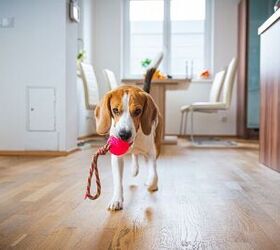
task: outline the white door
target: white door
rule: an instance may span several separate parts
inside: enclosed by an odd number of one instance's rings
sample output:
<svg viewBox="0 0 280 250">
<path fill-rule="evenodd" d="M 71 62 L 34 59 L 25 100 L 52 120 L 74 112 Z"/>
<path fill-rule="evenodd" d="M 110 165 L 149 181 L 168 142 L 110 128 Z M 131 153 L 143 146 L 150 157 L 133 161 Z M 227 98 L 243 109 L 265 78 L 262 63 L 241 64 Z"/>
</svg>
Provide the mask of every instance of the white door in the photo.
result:
<svg viewBox="0 0 280 250">
<path fill-rule="evenodd" d="M 38 87 L 29 87 L 28 90 L 28 95 L 29 99 L 28 108 L 29 119 L 28 124 L 28 131 L 56 131 L 55 124 L 55 102 L 56 104 L 55 95 L 55 88 L 44 87 L 40 88 Z"/>
</svg>

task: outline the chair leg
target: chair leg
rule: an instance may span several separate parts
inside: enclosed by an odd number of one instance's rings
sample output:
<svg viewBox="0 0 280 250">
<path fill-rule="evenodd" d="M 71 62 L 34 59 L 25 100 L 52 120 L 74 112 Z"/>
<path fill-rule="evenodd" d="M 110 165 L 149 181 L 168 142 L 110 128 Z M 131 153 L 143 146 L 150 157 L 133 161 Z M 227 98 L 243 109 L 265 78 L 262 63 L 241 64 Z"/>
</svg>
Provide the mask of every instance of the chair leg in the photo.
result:
<svg viewBox="0 0 280 250">
<path fill-rule="evenodd" d="M 181 112 L 181 117 L 180 126 L 179 135 L 182 135 L 183 133 L 183 124 L 184 116 L 185 112 Z"/>
<path fill-rule="evenodd" d="M 187 135 L 187 129 L 188 115 L 188 111 L 186 111 L 185 119 L 185 123 L 184 126 L 185 124 L 184 129 L 184 135 Z"/>
<path fill-rule="evenodd" d="M 191 125 L 190 132 L 190 136 L 192 143 L 195 143 L 194 136 L 193 125 L 194 127 L 194 112 L 192 108 L 191 111 Z"/>
</svg>

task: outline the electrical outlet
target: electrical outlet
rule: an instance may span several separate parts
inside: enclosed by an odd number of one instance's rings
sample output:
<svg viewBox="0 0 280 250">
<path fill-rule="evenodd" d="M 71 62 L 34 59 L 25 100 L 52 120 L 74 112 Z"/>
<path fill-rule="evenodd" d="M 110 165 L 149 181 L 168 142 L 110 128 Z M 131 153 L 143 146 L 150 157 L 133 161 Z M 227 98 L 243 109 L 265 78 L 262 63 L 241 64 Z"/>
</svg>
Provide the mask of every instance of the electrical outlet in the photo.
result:
<svg viewBox="0 0 280 250">
<path fill-rule="evenodd" d="M 218 114 L 218 119 L 219 121 L 224 123 L 228 121 L 228 117 L 226 113 L 224 112 L 225 113 L 221 112 Z"/>
<path fill-rule="evenodd" d="M 15 21 L 14 17 L 4 17 L 0 19 L 0 27 L 3 28 L 13 28 L 14 26 L 14 21 Z"/>
<path fill-rule="evenodd" d="M 225 123 L 226 121 L 227 123 L 228 118 L 227 120 L 227 116 L 222 116 L 221 119 L 221 121 Z"/>
</svg>

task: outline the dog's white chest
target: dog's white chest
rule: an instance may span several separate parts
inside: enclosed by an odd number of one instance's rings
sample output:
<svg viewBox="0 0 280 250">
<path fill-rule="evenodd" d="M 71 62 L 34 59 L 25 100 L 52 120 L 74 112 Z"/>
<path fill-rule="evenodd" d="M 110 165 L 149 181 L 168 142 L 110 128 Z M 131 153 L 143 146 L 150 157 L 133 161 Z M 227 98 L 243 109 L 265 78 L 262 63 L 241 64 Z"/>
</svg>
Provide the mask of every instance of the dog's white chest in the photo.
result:
<svg viewBox="0 0 280 250">
<path fill-rule="evenodd" d="M 145 135 L 140 128 L 139 130 L 136 137 L 134 142 L 131 148 L 131 150 L 130 152 L 134 154 L 141 154 L 145 156 L 154 155 L 156 154 L 156 151 L 154 137 L 154 128 L 153 128 L 150 135 Z"/>
</svg>

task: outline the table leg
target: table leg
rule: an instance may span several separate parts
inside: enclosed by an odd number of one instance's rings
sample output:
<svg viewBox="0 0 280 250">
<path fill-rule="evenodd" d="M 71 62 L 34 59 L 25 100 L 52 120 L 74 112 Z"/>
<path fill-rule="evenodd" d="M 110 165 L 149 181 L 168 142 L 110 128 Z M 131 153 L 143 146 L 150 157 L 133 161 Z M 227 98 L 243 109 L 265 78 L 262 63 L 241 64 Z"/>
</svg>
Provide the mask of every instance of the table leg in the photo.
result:
<svg viewBox="0 0 280 250">
<path fill-rule="evenodd" d="M 158 106 L 158 107 L 163 119 L 163 130 L 162 139 L 164 138 L 165 134 L 165 86 L 156 85 L 152 85 L 151 90 L 151 94 L 155 102 Z"/>
<path fill-rule="evenodd" d="M 158 106 L 158 107 L 163 119 L 163 124 L 162 143 L 165 144 L 177 144 L 177 137 L 171 138 L 167 138 L 166 134 L 165 133 L 166 115 L 166 87 L 163 85 L 152 85 L 151 90 L 151 94 L 155 102 Z"/>
</svg>

